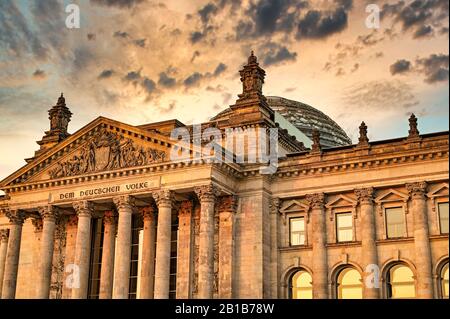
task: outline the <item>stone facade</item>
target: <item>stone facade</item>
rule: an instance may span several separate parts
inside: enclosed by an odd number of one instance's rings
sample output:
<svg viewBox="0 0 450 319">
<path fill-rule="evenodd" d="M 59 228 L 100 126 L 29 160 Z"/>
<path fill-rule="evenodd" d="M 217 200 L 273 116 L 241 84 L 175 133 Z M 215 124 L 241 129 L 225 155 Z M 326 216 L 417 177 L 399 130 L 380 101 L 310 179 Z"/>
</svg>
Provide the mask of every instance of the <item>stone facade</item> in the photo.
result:
<svg viewBox="0 0 450 319">
<path fill-rule="evenodd" d="M 309 272 L 312 278 L 312 294 L 314 298 L 337 298 L 337 275 L 346 267 L 357 269 L 364 283 L 371 278 L 367 267 L 375 265 L 380 270 L 375 288 L 363 285 L 363 298 L 388 298 L 387 273 L 393 264 L 403 263 L 413 271 L 417 298 L 442 298 L 441 268 L 448 262 L 448 236 L 440 221 L 440 204 L 448 202 L 448 132 L 419 135 L 416 117 L 410 118 L 410 131 L 408 137 L 370 143 L 367 137 L 367 125 L 361 124 L 359 143 L 332 148 L 321 147 L 319 131 L 312 131 L 313 143 L 309 150 L 281 129 L 278 137 L 282 155 L 275 174 L 262 174 L 258 164 L 215 163 L 206 159 L 187 162 L 170 162 L 169 155 L 174 146 L 168 128 L 180 127 L 180 122 L 166 122 L 155 125 L 133 126 L 100 117 L 70 136 L 66 129 L 71 116 L 62 96 L 51 112 L 63 116 L 62 123 L 53 122 L 47 136 L 52 137 L 25 166 L 2 181 L 0 187 L 7 195 L 0 197 L 0 290 L 2 298 L 129 298 L 132 291 L 140 298 L 290 298 L 292 275 L 300 269 Z M 243 92 L 227 114 L 202 124 L 202 128 L 277 127 L 271 110 L 261 92 L 265 74 L 252 54 L 241 73 Z M 392 238 L 387 234 L 386 210 L 393 207 L 401 207 L 406 227 L 403 236 Z M 103 221 L 99 278 L 93 278 L 93 248 L 97 244 L 92 233 L 98 219 Z M 336 223 L 339 213 L 351 214 L 351 241 L 339 242 Z M 290 219 L 303 216 L 305 222 L 304 241 L 297 246 L 291 243 Z M 129 276 L 133 271 L 133 247 L 137 237 L 140 248 L 136 288 Z M 141 237 L 134 236 L 134 219 L 142 218 Z"/>
</svg>

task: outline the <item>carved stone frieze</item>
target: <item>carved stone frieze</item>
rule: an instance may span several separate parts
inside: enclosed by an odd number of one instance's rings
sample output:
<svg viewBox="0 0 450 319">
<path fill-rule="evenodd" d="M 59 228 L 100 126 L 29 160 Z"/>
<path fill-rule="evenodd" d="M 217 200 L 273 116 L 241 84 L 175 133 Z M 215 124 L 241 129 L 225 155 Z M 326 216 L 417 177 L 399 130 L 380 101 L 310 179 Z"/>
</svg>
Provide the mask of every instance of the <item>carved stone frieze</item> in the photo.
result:
<svg viewBox="0 0 450 319">
<path fill-rule="evenodd" d="M 51 179 L 73 176 L 100 171 L 117 169 L 145 165 L 164 161 L 166 156 L 164 151 L 157 150 L 136 145 L 132 139 L 126 138 L 122 135 L 107 130 L 103 128 L 95 133 L 93 137 L 89 139 L 85 146 L 68 160 L 57 163 L 57 167 L 50 170 L 49 174 Z"/>
</svg>

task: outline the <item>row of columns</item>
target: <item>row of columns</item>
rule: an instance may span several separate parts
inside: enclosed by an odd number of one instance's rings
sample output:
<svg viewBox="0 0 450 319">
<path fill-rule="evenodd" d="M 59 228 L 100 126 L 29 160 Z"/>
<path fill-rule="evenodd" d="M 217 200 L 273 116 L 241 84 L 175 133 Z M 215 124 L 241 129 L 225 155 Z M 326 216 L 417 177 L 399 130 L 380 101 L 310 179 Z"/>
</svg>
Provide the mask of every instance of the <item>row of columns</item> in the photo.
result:
<svg viewBox="0 0 450 319">
<path fill-rule="evenodd" d="M 409 193 L 411 202 L 411 211 L 413 215 L 414 223 L 414 242 L 417 277 L 416 281 L 417 285 L 417 298 L 424 299 L 430 299 L 434 297 L 433 289 L 432 270 L 431 248 L 430 244 L 426 200 L 425 196 L 427 186 L 426 182 L 406 183 L 406 187 Z M 328 282 L 328 265 L 326 241 L 326 225 L 324 203 L 325 205 L 325 195 L 321 193 L 307 195 L 306 198 L 310 205 L 312 228 L 313 228 L 312 259 L 313 297 L 319 299 L 325 299 L 329 298 Z M 376 243 L 376 233 L 373 188 L 369 187 L 355 190 L 355 194 L 358 200 L 360 206 L 361 220 L 361 240 L 362 264 L 364 271 L 368 265 L 378 265 L 378 255 Z M 380 288 L 376 288 L 378 285 L 366 285 L 366 279 L 371 275 L 371 272 L 364 272 L 362 277 L 363 281 L 363 297 L 366 299 L 376 299 L 381 297 Z"/>
<path fill-rule="evenodd" d="M 156 218 L 156 208 L 152 206 L 140 208 L 144 223 L 143 234 L 143 247 L 140 290 L 140 298 L 168 299 L 169 295 L 172 212 L 174 201 L 174 193 L 169 190 L 162 190 L 152 194 L 156 204 L 158 213 Z M 117 213 L 109 211 L 103 215 L 104 231 L 99 297 L 103 299 L 128 299 L 129 281 L 131 254 L 132 214 L 136 208 L 134 198 L 126 195 L 113 198 Z M 216 201 L 219 191 L 217 187 L 211 184 L 194 188 L 200 202 L 199 262 L 198 267 L 198 298 L 213 298 L 214 262 L 214 216 Z M 91 247 L 91 225 L 94 212 L 94 204 L 88 201 L 79 201 L 72 204 L 78 219 L 75 243 L 71 292 L 70 296 L 74 299 L 86 299 L 88 294 L 90 251 Z M 0 251 L 0 265 L 1 297 L 7 299 L 15 297 L 22 227 L 26 214 L 20 210 L 7 210 L 7 216 L 10 221 L 8 233 L 9 239 L 2 233 Z M 61 211 L 55 206 L 39 207 L 39 214 L 42 221 L 42 232 L 40 244 L 40 257 L 38 263 L 36 298 L 42 299 L 49 298 L 56 224 Z M 223 281 L 229 283 L 223 287 L 224 291 L 223 295 L 231 297 L 231 279 Z M 233 248 L 223 244 L 218 248 L 227 253 Z M 225 225 L 232 223 L 223 215 Z M 220 235 L 231 237 L 229 231 Z M 226 271 L 221 276 L 231 276 Z"/>
</svg>

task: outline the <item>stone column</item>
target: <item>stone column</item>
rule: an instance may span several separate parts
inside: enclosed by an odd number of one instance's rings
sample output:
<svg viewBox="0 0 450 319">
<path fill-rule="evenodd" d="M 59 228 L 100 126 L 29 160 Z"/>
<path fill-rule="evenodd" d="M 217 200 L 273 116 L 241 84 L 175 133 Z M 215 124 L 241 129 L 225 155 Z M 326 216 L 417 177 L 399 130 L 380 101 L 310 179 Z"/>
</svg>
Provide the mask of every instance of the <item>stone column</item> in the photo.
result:
<svg viewBox="0 0 450 319">
<path fill-rule="evenodd" d="M 72 275 L 73 280 L 72 285 L 72 299 L 87 299 L 89 276 L 89 268 L 91 244 L 91 221 L 93 213 L 93 203 L 86 201 L 80 201 L 72 203 L 78 217 L 77 233 L 74 260 L 74 267 Z"/>
<path fill-rule="evenodd" d="M 360 212 L 362 221 L 361 224 L 361 240 L 362 260 L 362 264 L 364 272 L 362 277 L 363 281 L 363 295 L 364 299 L 378 299 L 380 296 L 380 274 L 375 267 L 378 267 L 378 256 L 376 242 L 376 236 L 375 215 L 373 201 L 373 188 L 363 188 L 361 189 L 356 189 L 355 192 L 357 198 L 360 206 Z"/>
<path fill-rule="evenodd" d="M 39 213 L 43 221 L 40 251 L 39 270 L 37 281 L 37 286 L 36 299 L 49 299 L 52 270 L 52 266 L 54 247 L 54 238 L 56 226 L 56 221 L 58 217 L 58 212 L 56 207 L 49 206 L 39 207 Z"/>
<path fill-rule="evenodd" d="M 127 196 L 120 196 L 113 199 L 119 215 L 118 220 L 117 245 L 115 253 L 114 272 L 113 299 L 128 299 L 131 255 L 131 239 L 132 217 L 134 202 L 133 197 L 125 195 Z"/>
<path fill-rule="evenodd" d="M 168 299 L 169 297 L 170 262 L 171 240 L 171 225 L 173 197 L 173 193 L 169 190 L 162 190 L 152 194 L 158 207 L 157 245 L 156 248 L 155 274 L 154 291 L 154 299 Z"/>
<path fill-rule="evenodd" d="M 156 224 L 155 210 L 157 209 L 152 205 L 141 208 L 140 209 L 143 219 L 143 242 L 141 267 L 140 276 L 140 299 L 152 299 L 154 295 L 155 252 L 156 230 L 155 222 Z"/>
<path fill-rule="evenodd" d="M 213 295 L 214 265 L 214 215 L 215 201 L 218 191 L 214 185 L 211 184 L 202 186 L 194 188 L 201 205 L 200 218 L 199 245 L 198 283 L 198 299 L 211 299 Z"/>
<path fill-rule="evenodd" d="M 219 298 L 224 299 L 229 299 L 233 298 L 233 278 L 234 274 L 233 270 L 234 266 L 234 221 L 237 205 L 237 197 L 232 195 L 222 197 L 219 204 L 219 280 L 219 286 L 218 288 Z"/>
<path fill-rule="evenodd" d="M 102 262 L 101 267 L 100 278 L 99 299 L 112 299 L 113 287 L 114 265 L 116 231 L 117 215 L 112 211 L 106 211 L 103 216 L 104 230 L 103 240 L 102 255 Z"/>
<path fill-rule="evenodd" d="M 412 206 L 410 210 L 413 214 L 414 226 L 415 259 L 417 272 L 416 274 L 417 278 L 417 298 L 424 299 L 432 299 L 434 296 L 433 292 L 432 269 L 431 249 L 430 244 L 426 202 L 425 195 L 427 186 L 426 182 L 419 182 L 415 183 L 405 184 L 410 196 Z"/>
<path fill-rule="evenodd" d="M 187 299 L 191 298 L 192 267 L 193 241 L 193 224 L 192 220 L 193 208 L 192 200 L 182 201 L 178 216 L 179 220 L 177 250 L 177 273 L 176 296 L 177 299 Z"/>
<path fill-rule="evenodd" d="M 20 210 L 7 210 L 6 215 L 10 221 L 8 246 L 6 259 L 5 266 L 2 290 L 2 299 L 15 299 L 19 260 L 21 240 L 22 230 L 23 223 L 26 216 L 24 212 Z"/>
<path fill-rule="evenodd" d="M 312 265 L 313 295 L 314 299 L 328 299 L 328 266 L 326 242 L 326 219 L 324 207 L 324 199 L 325 197 L 323 193 L 317 193 L 315 194 L 307 195 L 307 201 L 309 202 L 311 211 L 311 219 L 313 232 L 312 245 Z"/>
<path fill-rule="evenodd" d="M 74 214 L 69 216 L 66 225 L 66 242 L 64 264 L 64 275 L 62 297 L 64 299 L 70 299 L 72 291 L 71 286 L 69 283 L 71 278 L 73 278 L 71 272 L 71 268 L 74 263 L 74 259 L 76 244 L 76 235 L 77 231 L 78 217 Z"/>
<path fill-rule="evenodd" d="M 3 279 L 4 275 L 6 258 L 7 254 L 7 250 L 9 234 L 9 229 L 4 229 L 0 230 L 0 299 L 2 294 Z"/>
</svg>

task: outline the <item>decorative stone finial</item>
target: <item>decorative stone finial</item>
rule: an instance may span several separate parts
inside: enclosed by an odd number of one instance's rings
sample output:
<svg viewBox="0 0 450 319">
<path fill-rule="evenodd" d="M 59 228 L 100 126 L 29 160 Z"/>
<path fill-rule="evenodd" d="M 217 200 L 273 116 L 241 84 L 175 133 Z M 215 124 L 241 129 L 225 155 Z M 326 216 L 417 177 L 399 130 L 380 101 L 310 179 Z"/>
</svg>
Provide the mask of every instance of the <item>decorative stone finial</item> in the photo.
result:
<svg viewBox="0 0 450 319">
<path fill-rule="evenodd" d="M 250 55 L 248 59 L 248 64 L 252 64 L 257 63 L 257 58 L 254 54 L 254 51 L 252 50 Z"/>
<path fill-rule="evenodd" d="M 367 134 L 367 126 L 363 120 L 359 128 L 359 145 L 368 145 L 369 141 Z"/>
<path fill-rule="evenodd" d="M 240 71 L 241 81 L 243 85 L 243 93 L 239 95 L 239 100 L 237 102 L 252 99 L 262 99 L 262 88 L 264 81 L 265 75 L 265 71 L 258 65 L 257 58 L 252 51 L 248 59 L 248 63 L 244 66 L 242 70 Z"/>
<path fill-rule="evenodd" d="M 418 128 L 417 119 L 414 113 L 412 113 L 409 119 L 409 133 L 408 138 L 412 138 L 419 137 L 419 132 Z"/>
<path fill-rule="evenodd" d="M 317 130 L 319 129 L 313 129 L 312 133 L 312 137 L 313 143 L 311 147 L 311 152 L 314 153 L 320 153 L 321 151 L 320 136 L 320 132 Z"/>
</svg>

